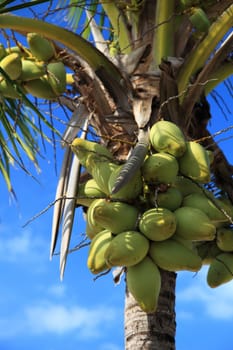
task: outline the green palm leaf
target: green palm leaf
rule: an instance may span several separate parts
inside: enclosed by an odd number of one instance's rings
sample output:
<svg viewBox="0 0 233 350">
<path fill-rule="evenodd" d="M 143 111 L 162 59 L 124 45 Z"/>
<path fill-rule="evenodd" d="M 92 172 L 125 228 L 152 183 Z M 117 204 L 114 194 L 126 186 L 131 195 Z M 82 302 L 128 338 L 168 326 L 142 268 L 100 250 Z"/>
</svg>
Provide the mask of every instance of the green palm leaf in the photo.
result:
<svg viewBox="0 0 233 350">
<path fill-rule="evenodd" d="M 34 163 L 36 169 L 38 170 L 38 164 L 37 157 L 39 153 L 38 135 L 40 135 L 43 140 L 50 142 L 50 138 L 41 131 L 40 127 L 36 125 L 34 119 L 35 115 L 38 115 L 39 119 L 51 130 L 60 136 L 58 132 L 39 110 L 23 92 L 21 88 L 7 77 L 3 70 L 1 72 L 12 86 L 18 91 L 22 99 L 12 99 L 1 96 L 0 111 L 0 162 L 1 160 L 0 170 L 5 180 L 8 189 L 11 193 L 13 191 L 10 176 L 10 167 L 16 163 L 22 169 L 32 176 L 25 167 L 24 160 L 27 158 Z"/>
<path fill-rule="evenodd" d="M 87 40 L 90 40 L 91 30 L 89 24 L 90 20 L 86 14 L 87 9 L 90 14 L 94 17 L 96 21 L 98 16 L 98 24 L 101 29 L 104 23 L 105 15 L 104 11 L 99 7 L 98 1 L 92 0 L 88 2 L 82 1 L 69 0 L 65 1 L 59 0 L 58 3 L 57 8 L 63 7 L 66 15 L 68 26 L 70 28 L 74 31 L 78 31 L 83 38 Z"/>
<path fill-rule="evenodd" d="M 37 0 L 24 3 L 20 4 L 16 4 L 14 5 L 15 0 L 7 0 L 0 3 L 0 11 L 1 15 L 3 13 L 12 12 L 18 10 L 24 9 L 25 8 L 29 8 L 33 6 L 41 4 L 46 2 L 50 2 L 50 0 Z M 6 6 L 10 4 L 13 4 L 9 7 Z"/>
</svg>

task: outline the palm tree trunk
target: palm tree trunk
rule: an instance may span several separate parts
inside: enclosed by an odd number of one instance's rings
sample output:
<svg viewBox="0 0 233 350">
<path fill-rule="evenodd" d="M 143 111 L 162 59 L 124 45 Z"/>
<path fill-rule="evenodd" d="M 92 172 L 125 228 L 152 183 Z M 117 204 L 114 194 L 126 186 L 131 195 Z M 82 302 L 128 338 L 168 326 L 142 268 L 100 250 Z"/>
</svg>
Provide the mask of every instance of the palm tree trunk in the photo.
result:
<svg viewBox="0 0 233 350">
<path fill-rule="evenodd" d="M 176 273 L 164 271 L 161 271 L 162 281 L 162 285 L 157 308 L 156 313 L 147 314 L 141 310 L 131 294 L 126 289 L 125 304 L 125 350 L 175 350 L 175 336 L 176 330 L 175 307 L 175 295 Z"/>
</svg>

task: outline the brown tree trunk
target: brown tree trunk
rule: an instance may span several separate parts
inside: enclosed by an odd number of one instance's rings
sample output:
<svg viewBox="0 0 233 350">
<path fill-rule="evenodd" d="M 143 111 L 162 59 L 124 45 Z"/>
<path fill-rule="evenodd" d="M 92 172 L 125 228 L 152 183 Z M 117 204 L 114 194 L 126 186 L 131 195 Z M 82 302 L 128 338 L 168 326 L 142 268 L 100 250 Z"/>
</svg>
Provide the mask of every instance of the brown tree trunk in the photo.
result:
<svg viewBox="0 0 233 350">
<path fill-rule="evenodd" d="M 126 289 L 125 304 L 125 350 L 175 350 L 175 335 L 176 331 L 175 308 L 175 295 L 176 273 L 164 271 L 161 271 L 162 281 L 162 285 L 157 308 L 156 313 L 147 314 L 141 310 L 131 294 Z"/>
</svg>

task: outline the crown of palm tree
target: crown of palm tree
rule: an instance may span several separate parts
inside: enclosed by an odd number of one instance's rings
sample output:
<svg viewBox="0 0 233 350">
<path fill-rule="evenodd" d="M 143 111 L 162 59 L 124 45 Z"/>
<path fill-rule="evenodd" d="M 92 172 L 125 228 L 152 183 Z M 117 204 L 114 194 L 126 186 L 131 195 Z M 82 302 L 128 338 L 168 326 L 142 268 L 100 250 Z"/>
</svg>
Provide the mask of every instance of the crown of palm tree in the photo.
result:
<svg viewBox="0 0 233 350">
<path fill-rule="evenodd" d="M 0 7 L 0 27 L 22 32 L 37 32 L 54 40 L 59 57 L 73 74 L 70 90 L 57 99 L 73 113 L 62 139 L 62 144 L 66 149 L 55 201 L 52 233 L 51 256 L 53 255 L 60 226 L 62 239 L 60 256 L 61 262 L 61 276 L 63 276 L 69 245 L 76 203 L 76 196 L 79 183 L 85 179 L 84 175 L 80 176 L 80 165 L 76 157 L 72 157 L 69 145 L 82 130 L 82 137 L 96 138 L 110 149 L 115 158 L 121 161 L 127 158 L 131 150 L 133 150 L 116 184 L 118 188 L 128 181 L 135 170 L 141 166 L 148 144 L 148 128 L 161 118 L 172 121 L 179 125 L 188 138 L 197 139 L 214 151 L 215 159 L 212 169 L 215 183 L 233 199 L 232 186 L 232 169 L 225 157 L 207 130 L 207 124 L 210 117 L 206 96 L 223 80 L 232 74 L 232 54 L 233 36 L 231 30 L 233 22 L 233 6 L 231 0 L 217 1 L 191 1 L 159 0 L 155 2 L 145 1 L 65 1 L 52 2 L 47 12 L 47 22 L 12 16 L 4 13 L 40 4 L 47 1 L 35 1 L 15 6 L 12 0 L 6 8 L 4 2 Z M 41 133 L 27 114 L 25 107 L 30 107 L 50 128 L 54 128 L 34 105 L 15 82 L 13 86 L 20 91 L 21 100 L 2 99 L 2 115 L 1 119 L 4 130 L 1 136 L 1 147 L 0 168 L 8 184 L 8 188 L 12 190 L 9 174 L 9 166 L 14 158 L 26 171 L 19 146 L 35 164 L 38 147 L 33 133 Z M 49 14 L 66 14 L 70 30 L 55 26 L 49 22 Z M 20 108 L 19 114 L 15 117 L 15 113 Z"/>
</svg>

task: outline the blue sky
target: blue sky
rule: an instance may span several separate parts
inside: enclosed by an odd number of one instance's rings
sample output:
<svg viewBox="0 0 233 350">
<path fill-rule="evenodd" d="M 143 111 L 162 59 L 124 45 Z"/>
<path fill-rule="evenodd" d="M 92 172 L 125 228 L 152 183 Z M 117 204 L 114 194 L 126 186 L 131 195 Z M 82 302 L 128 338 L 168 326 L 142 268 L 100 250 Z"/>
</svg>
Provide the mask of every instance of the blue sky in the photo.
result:
<svg viewBox="0 0 233 350">
<path fill-rule="evenodd" d="M 71 350 L 75 349 L 86 350 L 122 350 L 124 346 L 124 282 L 117 286 L 113 285 L 111 274 L 94 281 L 86 266 L 87 248 L 70 254 L 63 283 L 59 278 L 59 259 L 56 255 L 51 262 L 49 258 L 50 235 L 52 218 L 52 208 L 26 226 L 22 227 L 29 219 L 46 207 L 54 200 L 57 178 L 54 170 L 52 149 L 48 144 L 46 158 L 40 162 L 41 173 L 37 175 L 40 185 L 17 168 L 12 173 L 13 183 L 18 199 L 17 203 L 11 200 L 1 177 L 0 180 L 1 195 L 0 218 L 0 274 L 1 278 L 0 309 L 0 350 L 23 350 L 27 349 L 40 350 Z M 176 311 L 177 315 L 177 350 L 195 349 L 232 350 L 233 346 L 232 334 L 233 314 L 233 283 L 211 290 L 206 283 L 206 266 L 198 273 L 179 273 L 177 283 Z M 214 132 L 233 124 L 233 112 L 227 111 L 228 121 L 211 98 L 210 98 L 213 120 L 210 130 Z M 72 244 L 76 244 L 81 240 L 85 227 L 81 211 L 76 216 Z M 232 130 L 225 134 L 218 136 L 219 141 L 224 138 L 220 145 L 228 155 L 229 161 L 233 162 L 232 147 Z M 232 102 L 226 89 L 223 86 L 218 90 L 227 101 L 230 111 Z M 62 160 L 62 150 L 58 148 L 58 170 Z"/>
</svg>

